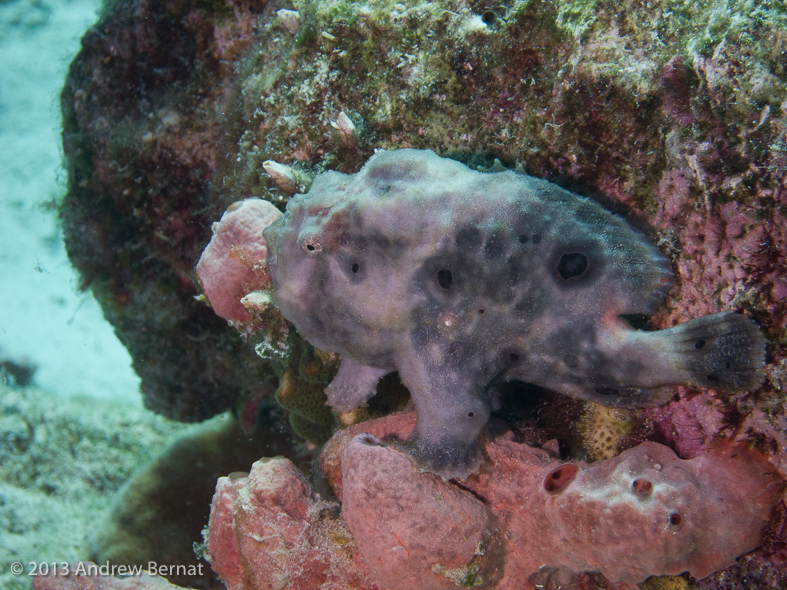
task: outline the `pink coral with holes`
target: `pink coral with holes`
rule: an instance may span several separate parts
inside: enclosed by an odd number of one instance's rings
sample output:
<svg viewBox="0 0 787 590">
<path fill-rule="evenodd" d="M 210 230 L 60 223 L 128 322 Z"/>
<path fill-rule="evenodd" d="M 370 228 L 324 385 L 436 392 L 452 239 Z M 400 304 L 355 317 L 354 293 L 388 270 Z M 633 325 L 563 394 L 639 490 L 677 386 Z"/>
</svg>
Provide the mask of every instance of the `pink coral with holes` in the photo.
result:
<svg viewBox="0 0 787 590">
<path fill-rule="evenodd" d="M 489 460 L 482 472 L 459 484 L 419 470 L 412 457 L 396 448 L 414 426 L 413 413 L 366 422 L 339 433 L 324 448 L 321 466 L 341 502 L 341 519 L 326 506 L 317 518 L 320 502 L 291 465 L 272 473 L 269 461 L 255 465 L 248 480 L 221 481 L 214 500 L 207 546 L 215 567 L 232 590 L 267 587 L 272 581 L 319 569 L 323 575 L 307 577 L 299 589 L 358 588 L 395 589 L 417 585 L 423 590 L 449 590 L 457 584 L 501 590 L 513 590 L 545 583 L 578 587 L 583 572 L 598 571 L 619 588 L 630 588 L 652 575 L 674 575 L 687 571 L 699 579 L 732 564 L 738 556 L 757 548 L 772 509 L 781 496 L 782 477 L 760 453 L 729 443 L 716 445 L 690 460 L 680 460 L 670 448 L 648 441 L 612 459 L 593 463 L 557 461 L 544 451 L 501 437 L 485 444 L 484 451 Z M 328 568 L 334 553 L 344 561 L 342 568 Z M 284 485 L 288 494 L 274 491 Z M 284 484 L 298 479 L 295 487 Z"/>
</svg>

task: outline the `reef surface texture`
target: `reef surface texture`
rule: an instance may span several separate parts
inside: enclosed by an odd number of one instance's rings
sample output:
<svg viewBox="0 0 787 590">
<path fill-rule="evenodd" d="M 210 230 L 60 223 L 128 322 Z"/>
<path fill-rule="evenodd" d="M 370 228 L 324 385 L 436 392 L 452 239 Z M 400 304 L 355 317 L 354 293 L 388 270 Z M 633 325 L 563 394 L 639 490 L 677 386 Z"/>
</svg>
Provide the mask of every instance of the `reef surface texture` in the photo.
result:
<svg viewBox="0 0 787 590">
<path fill-rule="evenodd" d="M 201 3 L 139 0 L 108 3 L 98 24 L 86 34 L 63 91 L 64 143 L 70 187 L 61 208 L 69 255 L 133 356 L 149 408 L 181 420 L 201 420 L 253 396 L 261 374 L 272 373 L 224 322 L 198 301 L 194 267 L 210 236 L 210 226 L 232 202 L 255 196 L 281 205 L 322 169 L 356 172 L 377 148 L 425 147 L 473 166 L 522 165 L 527 172 L 584 195 L 600 196 L 608 206 L 645 229 L 678 270 L 668 306 L 655 319 L 658 328 L 729 308 L 749 312 L 772 341 L 770 381 L 759 402 L 732 400 L 744 430 L 766 421 L 780 432 L 787 285 L 784 265 L 787 133 L 787 16 L 782 2 L 719 2 L 540 2 L 508 0 L 493 5 L 467 1 L 353 3 L 340 0 L 286 3 L 256 1 Z"/>
<path fill-rule="evenodd" d="M 62 95 L 68 191 L 60 208 L 69 256 L 131 353 L 149 409 L 182 421 L 200 421 L 233 407 L 251 415 L 261 395 L 276 394 L 291 412 L 289 421 L 321 443 L 340 422 L 351 423 L 380 409 L 380 393 L 359 411 L 336 417 L 325 408 L 322 387 L 334 377 L 339 355 L 314 350 L 272 312 L 259 252 L 229 247 L 223 256 L 239 262 L 230 317 L 254 346 L 197 297 L 203 288 L 194 269 L 216 222 L 231 203 L 259 198 L 282 210 L 294 193 L 305 193 L 320 172 L 356 173 L 376 150 L 427 149 L 480 170 L 516 169 L 600 202 L 646 234 L 672 265 L 675 282 L 652 320 L 661 331 L 704 315 L 733 311 L 757 321 L 768 341 L 763 386 L 739 392 L 680 386 L 671 402 L 657 408 L 609 412 L 554 394 L 533 394 L 529 409 L 502 395 L 502 415 L 515 435 L 482 442 L 491 464 L 516 477 L 487 482 L 485 471 L 470 478 L 477 492 L 414 471 L 397 447 L 362 438 L 323 458 L 335 490 L 350 508 L 315 499 L 304 476 L 281 459 L 258 462 L 248 477 L 222 479 L 214 510 L 213 564 L 238 589 L 261 573 L 231 558 L 257 550 L 261 564 L 284 555 L 259 549 L 288 539 L 304 583 L 351 588 L 383 587 L 391 565 L 374 559 L 385 544 L 362 530 L 361 516 L 387 507 L 364 499 L 364 488 L 386 482 L 373 469 L 341 458 L 378 455 L 402 476 L 384 491 L 430 506 L 423 493 L 443 495 L 478 527 L 452 556 L 431 545 L 442 561 L 429 569 L 433 583 L 504 584 L 516 567 L 530 575 L 532 566 L 500 532 L 517 530 L 516 518 L 505 511 L 506 502 L 528 502 L 511 480 L 546 494 L 541 468 L 562 469 L 538 451 L 523 450 L 519 440 L 566 455 L 577 472 L 558 471 L 557 483 L 570 479 L 563 492 L 546 497 L 555 507 L 579 485 L 607 485 L 632 457 L 646 470 L 645 450 L 681 470 L 663 470 L 665 481 L 706 508 L 709 495 L 744 492 L 754 497 L 770 483 L 720 451 L 719 438 L 754 447 L 787 474 L 787 8 L 778 0 L 677 1 L 464 1 L 231 0 L 212 2 L 130 0 L 107 2 L 98 23 L 85 36 Z M 696 521 L 676 507 L 675 540 L 684 532 L 697 535 L 699 551 L 709 530 L 726 556 L 715 561 L 662 544 L 670 566 L 651 553 L 640 557 L 658 572 L 723 570 L 691 584 L 704 589 L 765 589 L 787 585 L 787 506 L 778 502 L 761 539 L 755 534 L 766 508 L 734 535 L 697 525 L 717 518 L 701 507 Z M 557 587 L 567 578 L 581 587 L 610 587 L 575 574 L 593 567 L 626 584 L 646 574 L 624 560 L 599 558 L 581 535 L 572 537 L 573 558 L 556 551 L 554 570 L 539 570 L 532 583 Z M 244 524 L 232 495 L 259 502 L 261 522 Z M 737 483 L 709 476 L 697 465 L 723 465 Z M 455 532 L 454 523 L 435 519 L 432 540 Z M 682 504 L 658 500 L 658 482 L 646 504 L 665 510 Z M 665 458 L 644 440 L 665 443 L 680 456 Z M 281 541 L 269 538 L 263 523 L 282 527 Z M 504 448 L 518 458 L 516 471 L 496 450 Z M 283 481 L 295 495 L 284 501 L 275 491 Z M 760 549 L 732 563 L 733 557 L 755 546 Z M 407 552 L 396 548 L 395 558 L 407 563 Z M 222 544 L 236 552 L 221 559 Z M 605 459 L 587 466 L 582 457 Z M 622 495 L 632 502 L 633 484 Z M 250 536 L 233 537 L 233 526 Z M 589 499 L 581 514 L 595 511 Z"/>
<path fill-rule="evenodd" d="M 413 588 L 448 590 L 457 586 L 506 589 L 522 588 L 527 579 L 532 589 L 545 580 L 567 579 L 577 589 L 582 572 L 601 572 L 610 583 L 627 589 L 653 575 L 676 575 L 686 571 L 699 579 L 733 564 L 736 557 L 757 547 L 770 514 L 781 493 L 781 479 L 762 454 L 726 442 L 691 460 L 680 460 L 669 447 L 646 442 L 611 459 L 590 464 L 555 460 L 545 452 L 500 436 L 483 447 L 490 465 L 460 485 L 418 470 L 413 458 L 377 436 L 404 438 L 414 426 L 414 415 L 404 414 L 367 422 L 338 433 L 324 448 L 322 466 L 341 503 L 341 518 L 333 505 L 314 499 L 305 479 L 286 458 L 265 459 L 255 464 L 250 472 L 219 480 L 206 545 L 213 567 L 231 590 L 279 587 L 284 579 L 300 588 L 363 588 L 373 581 L 380 589 Z"/>
</svg>

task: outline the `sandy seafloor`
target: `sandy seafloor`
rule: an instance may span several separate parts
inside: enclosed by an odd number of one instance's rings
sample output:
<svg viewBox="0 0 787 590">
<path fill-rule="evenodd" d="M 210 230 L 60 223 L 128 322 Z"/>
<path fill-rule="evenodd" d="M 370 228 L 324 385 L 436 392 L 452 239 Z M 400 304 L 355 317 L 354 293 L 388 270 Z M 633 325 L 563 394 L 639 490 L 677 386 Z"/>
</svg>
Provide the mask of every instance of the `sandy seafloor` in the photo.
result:
<svg viewBox="0 0 787 590">
<path fill-rule="evenodd" d="M 100 0 L 0 0 L 0 278 L 0 362 L 35 365 L 32 383 L 22 388 L 4 371 L 0 369 L 0 589 L 9 590 L 31 588 L 31 578 L 10 573 L 12 563 L 21 562 L 27 570 L 31 562 L 73 561 L 85 557 L 85 544 L 112 503 L 113 496 L 130 474 L 186 428 L 142 409 L 138 378 L 132 370 L 129 357 L 90 294 L 77 292 L 78 279 L 66 256 L 54 204 L 63 196 L 66 179 L 61 162 L 59 94 L 70 62 L 77 53 L 81 34 L 96 20 Z"/>
</svg>

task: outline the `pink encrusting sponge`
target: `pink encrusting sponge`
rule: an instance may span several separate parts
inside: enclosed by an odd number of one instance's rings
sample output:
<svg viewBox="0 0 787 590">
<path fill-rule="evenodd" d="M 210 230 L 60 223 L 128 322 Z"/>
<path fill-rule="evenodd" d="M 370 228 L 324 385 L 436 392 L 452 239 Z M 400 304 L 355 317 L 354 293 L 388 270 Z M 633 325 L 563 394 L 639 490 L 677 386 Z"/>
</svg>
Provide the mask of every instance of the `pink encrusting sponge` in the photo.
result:
<svg viewBox="0 0 787 590">
<path fill-rule="evenodd" d="M 666 446 L 648 441 L 611 459 L 593 463 L 557 461 L 544 450 L 517 443 L 504 436 L 484 441 L 483 452 L 488 460 L 481 472 L 459 483 L 420 470 L 416 460 L 388 438 L 402 441 L 415 425 L 414 412 L 365 422 L 339 432 L 324 448 L 320 467 L 341 503 L 341 517 L 310 490 L 304 476 L 286 459 L 264 459 L 252 466 L 251 475 L 219 479 L 206 543 L 213 567 L 232 590 L 247 590 L 274 587 L 283 580 L 297 580 L 299 590 L 418 588 L 422 590 L 452 590 L 458 586 L 500 590 L 518 590 L 548 587 L 579 588 L 582 572 L 599 572 L 620 589 L 633 589 L 649 576 L 689 573 L 698 579 L 731 566 L 738 557 L 758 547 L 772 509 L 782 496 L 782 479 L 764 455 L 738 444 L 720 442 L 691 460 L 682 460 Z"/>
<path fill-rule="evenodd" d="M 270 278 L 266 266 L 267 246 L 261 231 L 275 221 L 282 213 L 269 202 L 255 198 L 249 198 L 230 205 L 219 222 L 213 224 L 213 237 L 201 256 L 196 269 L 205 294 L 216 314 L 237 326 L 250 322 L 250 314 L 240 301 L 249 292 L 270 288 Z"/>
</svg>

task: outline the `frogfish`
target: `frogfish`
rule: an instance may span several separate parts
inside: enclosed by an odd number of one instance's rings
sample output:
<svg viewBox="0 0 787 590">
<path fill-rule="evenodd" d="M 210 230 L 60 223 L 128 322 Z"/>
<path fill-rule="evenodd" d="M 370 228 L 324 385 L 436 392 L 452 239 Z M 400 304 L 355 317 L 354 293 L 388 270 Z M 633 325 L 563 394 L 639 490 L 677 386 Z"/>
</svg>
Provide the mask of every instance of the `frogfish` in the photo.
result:
<svg viewBox="0 0 787 590">
<path fill-rule="evenodd" d="M 498 383 L 523 381 L 576 398 L 614 406 L 640 407 L 660 405 L 670 400 L 676 384 L 725 389 L 752 389 L 762 384 L 765 342 L 756 322 L 732 311 L 703 316 L 665 330 L 647 331 L 632 327 L 629 317 L 654 314 L 673 284 L 671 262 L 639 231 L 601 205 L 544 180 L 511 171 L 481 172 L 427 150 L 400 149 L 376 153 L 356 175 L 329 171 L 317 176 L 308 192 L 291 198 L 283 215 L 263 232 L 268 248 L 267 259 L 276 305 L 302 336 L 318 348 L 342 355 L 338 373 L 326 390 L 330 406 L 347 412 L 371 399 L 382 376 L 397 370 L 417 409 L 417 425 L 405 446 L 425 469 L 447 478 L 463 478 L 477 469 L 481 461 L 477 440 L 499 402 Z"/>
</svg>

